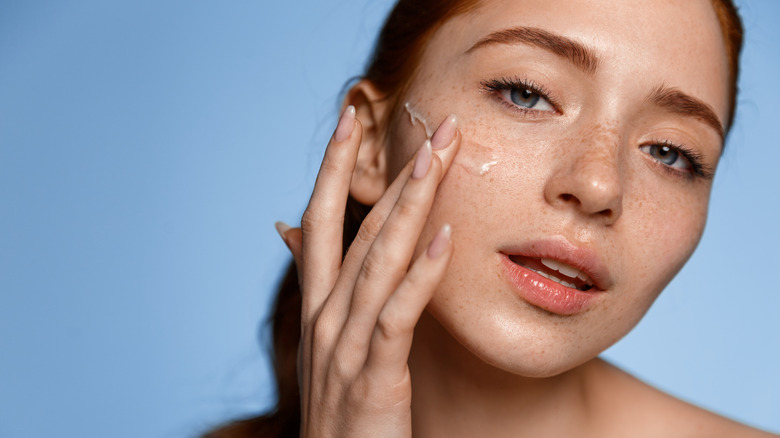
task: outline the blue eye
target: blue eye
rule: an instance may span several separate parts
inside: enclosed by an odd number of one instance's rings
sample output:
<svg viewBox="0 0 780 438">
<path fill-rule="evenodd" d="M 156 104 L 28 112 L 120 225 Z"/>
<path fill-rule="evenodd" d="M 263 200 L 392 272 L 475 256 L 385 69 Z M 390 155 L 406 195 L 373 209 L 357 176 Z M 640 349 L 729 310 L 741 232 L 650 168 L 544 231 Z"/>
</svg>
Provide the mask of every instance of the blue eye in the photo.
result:
<svg viewBox="0 0 780 438">
<path fill-rule="evenodd" d="M 502 90 L 502 96 L 511 103 L 519 107 L 531 110 L 555 112 L 554 107 L 539 93 L 531 89 L 525 88 L 514 88 Z"/>
<path fill-rule="evenodd" d="M 531 90 L 522 90 L 515 88 L 510 91 L 510 100 L 516 105 L 528 108 L 532 108 L 538 103 L 541 98 L 539 95 Z"/>
<path fill-rule="evenodd" d="M 691 162 L 676 148 L 672 146 L 664 144 L 655 144 L 639 147 L 643 152 L 647 153 L 655 159 L 667 166 L 684 171 L 689 171 L 692 167 Z"/>
<path fill-rule="evenodd" d="M 513 108 L 527 113 L 532 112 L 546 112 L 557 113 L 556 106 L 545 89 L 529 80 L 523 80 L 516 78 L 501 78 L 482 82 L 483 90 L 493 93 L 505 104 Z"/>
</svg>

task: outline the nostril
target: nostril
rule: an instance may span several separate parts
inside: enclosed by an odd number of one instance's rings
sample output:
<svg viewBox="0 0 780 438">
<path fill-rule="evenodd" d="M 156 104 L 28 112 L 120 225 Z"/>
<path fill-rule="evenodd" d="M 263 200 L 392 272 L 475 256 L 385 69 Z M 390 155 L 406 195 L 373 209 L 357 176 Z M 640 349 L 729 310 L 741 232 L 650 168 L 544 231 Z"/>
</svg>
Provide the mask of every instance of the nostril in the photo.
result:
<svg viewBox="0 0 780 438">
<path fill-rule="evenodd" d="M 568 202 L 575 198 L 574 197 L 573 195 L 564 193 L 565 194 L 561 194 L 560 197 L 563 201 Z"/>
<path fill-rule="evenodd" d="M 600 166 L 594 166 L 591 161 L 583 161 L 579 166 L 589 165 L 580 169 L 571 169 L 563 168 L 551 176 L 544 187 L 544 198 L 549 205 L 559 209 L 571 209 L 581 214 L 599 219 L 608 224 L 615 222 L 622 214 L 623 187 L 620 174 L 614 169 L 604 169 Z"/>
</svg>

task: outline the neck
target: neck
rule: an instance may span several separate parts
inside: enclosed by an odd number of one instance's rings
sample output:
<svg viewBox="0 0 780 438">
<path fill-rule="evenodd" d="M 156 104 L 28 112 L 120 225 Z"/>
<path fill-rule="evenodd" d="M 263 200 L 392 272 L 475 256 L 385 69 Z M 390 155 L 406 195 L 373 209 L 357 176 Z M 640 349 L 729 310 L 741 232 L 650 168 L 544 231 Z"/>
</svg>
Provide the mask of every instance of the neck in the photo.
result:
<svg viewBox="0 0 780 438">
<path fill-rule="evenodd" d="M 546 378 L 531 378 L 515 375 L 487 364 L 467 350 L 426 312 L 418 323 L 409 362 L 413 387 L 412 409 L 414 436 L 426 438 L 488 436 L 492 437 L 559 436 L 574 436 L 582 434 L 587 428 L 589 397 L 586 383 L 588 363 L 557 376 Z"/>
</svg>

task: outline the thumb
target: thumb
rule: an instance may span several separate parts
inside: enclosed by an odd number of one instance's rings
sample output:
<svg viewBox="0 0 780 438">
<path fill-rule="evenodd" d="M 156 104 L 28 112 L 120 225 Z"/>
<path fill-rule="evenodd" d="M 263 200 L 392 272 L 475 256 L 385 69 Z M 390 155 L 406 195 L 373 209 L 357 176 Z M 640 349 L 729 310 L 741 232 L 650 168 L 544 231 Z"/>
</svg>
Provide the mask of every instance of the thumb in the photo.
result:
<svg viewBox="0 0 780 438">
<path fill-rule="evenodd" d="M 302 233 L 301 228 L 294 228 L 280 221 L 275 223 L 275 228 L 290 251 L 300 272 L 301 265 L 302 245 Z"/>
</svg>

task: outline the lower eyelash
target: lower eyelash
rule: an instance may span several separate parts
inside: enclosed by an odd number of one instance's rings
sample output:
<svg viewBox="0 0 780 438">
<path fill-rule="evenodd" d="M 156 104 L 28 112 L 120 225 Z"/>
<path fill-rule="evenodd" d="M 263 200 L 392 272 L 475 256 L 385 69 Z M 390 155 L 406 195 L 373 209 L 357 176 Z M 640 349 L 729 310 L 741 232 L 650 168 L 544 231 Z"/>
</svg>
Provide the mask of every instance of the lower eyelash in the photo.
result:
<svg viewBox="0 0 780 438">
<path fill-rule="evenodd" d="M 692 167 L 690 172 L 693 176 L 707 180 L 712 180 L 714 177 L 714 172 L 709 166 L 703 163 L 703 155 L 682 145 L 673 143 L 667 140 L 652 142 L 652 144 L 670 147 L 674 149 L 688 161 Z M 678 174 L 682 173 L 682 172 L 671 167 L 659 162 L 665 169 Z"/>
<path fill-rule="evenodd" d="M 544 87 L 530 80 L 510 77 L 502 77 L 495 79 L 482 81 L 481 86 L 483 91 L 494 94 L 499 102 L 511 110 L 518 111 L 525 114 L 536 114 L 537 112 L 531 109 L 524 108 L 511 104 L 498 94 L 507 90 L 520 89 L 530 90 L 548 101 L 557 112 L 559 107 L 556 101 Z M 712 180 L 714 177 L 714 170 L 703 162 L 703 156 L 698 152 L 681 145 L 665 140 L 651 143 L 654 144 L 667 146 L 676 150 L 680 154 L 690 163 L 691 167 L 690 172 L 684 172 L 658 162 L 665 170 L 676 176 L 682 176 L 687 173 L 692 176 L 706 180 Z"/>
</svg>

